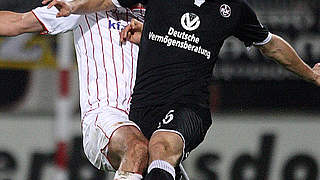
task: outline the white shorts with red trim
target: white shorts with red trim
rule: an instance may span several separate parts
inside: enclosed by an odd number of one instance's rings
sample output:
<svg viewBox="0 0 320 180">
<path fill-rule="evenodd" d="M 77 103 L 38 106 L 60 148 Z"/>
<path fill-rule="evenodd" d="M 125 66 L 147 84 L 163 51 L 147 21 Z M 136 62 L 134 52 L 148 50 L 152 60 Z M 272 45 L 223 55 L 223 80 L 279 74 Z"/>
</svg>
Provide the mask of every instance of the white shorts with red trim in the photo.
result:
<svg viewBox="0 0 320 180">
<path fill-rule="evenodd" d="M 89 161 L 97 168 L 101 170 L 108 171 L 116 171 L 116 169 L 112 166 L 107 157 L 108 147 L 109 142 L 112 137 L 113 133 L 119 128 L 123 126 L 135 126 L 140 130 L 138 126 L 133 122 L 129 120 L 128 115 L 124 112 L 115 108 L 109 107 L 103 109 L 103 111 L 95 112 L 93 111 L 89 113 L 84 117 L 82 127 L 83 139 L 83 143 L 84 151 Z"/>
</svg>

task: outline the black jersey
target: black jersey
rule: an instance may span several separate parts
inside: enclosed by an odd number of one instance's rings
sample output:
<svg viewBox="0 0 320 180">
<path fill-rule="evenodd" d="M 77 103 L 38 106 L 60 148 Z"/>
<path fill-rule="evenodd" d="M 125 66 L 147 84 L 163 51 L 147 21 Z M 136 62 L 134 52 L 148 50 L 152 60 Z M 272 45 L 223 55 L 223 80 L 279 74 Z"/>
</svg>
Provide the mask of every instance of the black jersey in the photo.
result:
<svg viewBox="0 0 320 180">
<path fill-rule="evenodd" d="M 134 91 L 132 98 L 132 108 L 139 108 L 147 106 L 161 105 L 169 103 L 192 103 L 204 106 L 208 106 L 208 83 L 211 78 L 213 68 L 224 41 L 230 36 L 234 36 L 244 42 L 247 47 L 255 43 L 260 43 L 270 38 L 268 30 L 261 25 L 254 12 L 244 0 L 148 0 L 146 14 L 137 67 L 137 76 Z M 140 0 L 120 0 L 119 3 L 124 6 L 128 6 Z"/>
</svg>

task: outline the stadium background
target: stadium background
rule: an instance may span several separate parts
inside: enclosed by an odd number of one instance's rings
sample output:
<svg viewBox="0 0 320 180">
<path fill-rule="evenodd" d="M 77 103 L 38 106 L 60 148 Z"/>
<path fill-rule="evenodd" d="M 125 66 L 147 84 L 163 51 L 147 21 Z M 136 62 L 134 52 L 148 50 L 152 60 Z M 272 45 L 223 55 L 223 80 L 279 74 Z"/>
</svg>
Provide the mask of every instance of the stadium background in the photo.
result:
<svg viewBox="0 0 320 180">
<path fill-rule="evenodd" d="M 211 97 L 214 116 L 214 123 L 205 141 L 190 157 L 184 164 L 192 180 L 316 180 L 320 178 L 319 172 L 320 160 L 320 110 L 320 88 L 308 83 L 304 82 L 271 61 L 266 59 L 254 49 L 248 51 L 238 40 L 231 38 L 224 45 L 211 87 L 214 96 Z M 77 72 L 74 58 L 66 58 L 72 65 L 67 68 L 71 72 L 69 77 L 70 83 L 67 87 L 70 91 L 63 101 L 67 101 L 69 113 L 62 122 L 68 122 L 61 126 L 58 105 L 61 100 L 60 86 L 61 68 L 56 61 L 59 55 L 61 37 L 27 34 L 14 38 L 0 37 L 0 165 L 0 180 L 7 180 L 77 180 L 110 179 L 111 175 L 95 170 L 86 160 L 82 151 L 77 78 Z M 320 60 L 320 0 L 314 0 L 302 1 L 298 0 L 250 0 L 263 24 L 267 25 L 271 32 L 280 35 L 290 42 L 307 63 L 312 66 Z M 18 12 L 24 12 L 41 5 L 40 0 L 0 0 L 0 10 L 12 10 Z M 60 152 L 62 146 L 59 146 L 61 134 L 68 147 L 66 154 Z"/>
</svg>

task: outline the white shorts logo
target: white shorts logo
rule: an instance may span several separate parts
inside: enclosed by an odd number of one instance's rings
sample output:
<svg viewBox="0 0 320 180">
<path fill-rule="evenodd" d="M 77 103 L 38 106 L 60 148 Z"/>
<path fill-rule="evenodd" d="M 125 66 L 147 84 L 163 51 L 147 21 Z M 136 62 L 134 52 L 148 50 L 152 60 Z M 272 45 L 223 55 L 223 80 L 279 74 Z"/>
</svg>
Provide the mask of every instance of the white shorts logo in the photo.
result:
<svg viewBox="0 0 320 180">
<path fill-rule="evenodd" d="M 174 117 L 173 112 L 174 114 L 174 110 L 170 110 L 166 115 L 164 119 L 162 120 L 163 124 L 168 124 L 172 121 Z"/>
<path fill-rule="evenodd" d="M 162 124 L 169 124 L 174 118 L 174 113 L 173 115 L 174 111 L 175 110 L 170 110 L 166 115 L 164 119 L 162 119 L 162 122 L 159 122 L 158 128 L 161 128 Z"/>
<path fill-rule="evenodd" d="M 198 28 L 200 24 L 200 20 L 199 16 L 195 15 L 197 14 L 191 13 L 185 13 L 181 18 L 181 24 L 183 28 L 189 31 L 192 31 Z"/>
<path fill-rule="evenodd" d="M 225 18 L 229 18 L 231 15 L 231 9 L 229 5 L 223 4 L 222 6 L 221 4 L 220 10 L 220 14 Z"/>
</svg>

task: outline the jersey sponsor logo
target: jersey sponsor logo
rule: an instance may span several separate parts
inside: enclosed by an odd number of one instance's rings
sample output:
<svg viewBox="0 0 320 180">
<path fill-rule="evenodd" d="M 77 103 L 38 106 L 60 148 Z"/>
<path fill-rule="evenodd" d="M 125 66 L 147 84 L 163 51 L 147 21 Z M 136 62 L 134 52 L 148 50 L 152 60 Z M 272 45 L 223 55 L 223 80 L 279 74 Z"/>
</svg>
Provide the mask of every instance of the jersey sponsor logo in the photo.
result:
<svg viewBox="0 0 320 180">
<path fill-rule="evenodd" d="M 200 20 L 199 16 L 195 15 L 197 14 L 191 13 L 185 13 L 181 18 L 181 24 L 183 28 L 189 31 L 192 31 L 197 29 L 200 25 Z"/>
<path fill-rule="evenodd" d="M 229 18 L 231 15 L 231 7 L 229 5 L 225 4 L 224 4 L 222 5 L 221 5 L 220 9 L 220 13 L 222 17 L 227 18 Z"/>
<path fill-rule="evenodd" d="M 112 20 L 109 20 L 109 29 L 112 29 L 120 31 L 123 29 L 125 28 L 123 27 L 127 26 L 123 24 L 122 25 L 120 21 L 112 22 Z"/>
<path fill-rule="evenodd" d="M 193 34 L 189 34 L 183 31 L 178 31 L 173 28 L 174 27 L 169 27 L 169 29 L 167 35 L 162 35 L 156 34 L 153 32 L 149 32 L 149 34 L 148 38 L 153 41 L 162 43 L 167 44 L 165 45 L 169 47 L 171 46 L 180 48 L 203 55 L 209 60 L 211 56 L 211 52 L 200 45 L 200 38 L 196 36 Z"/>
</svg>

